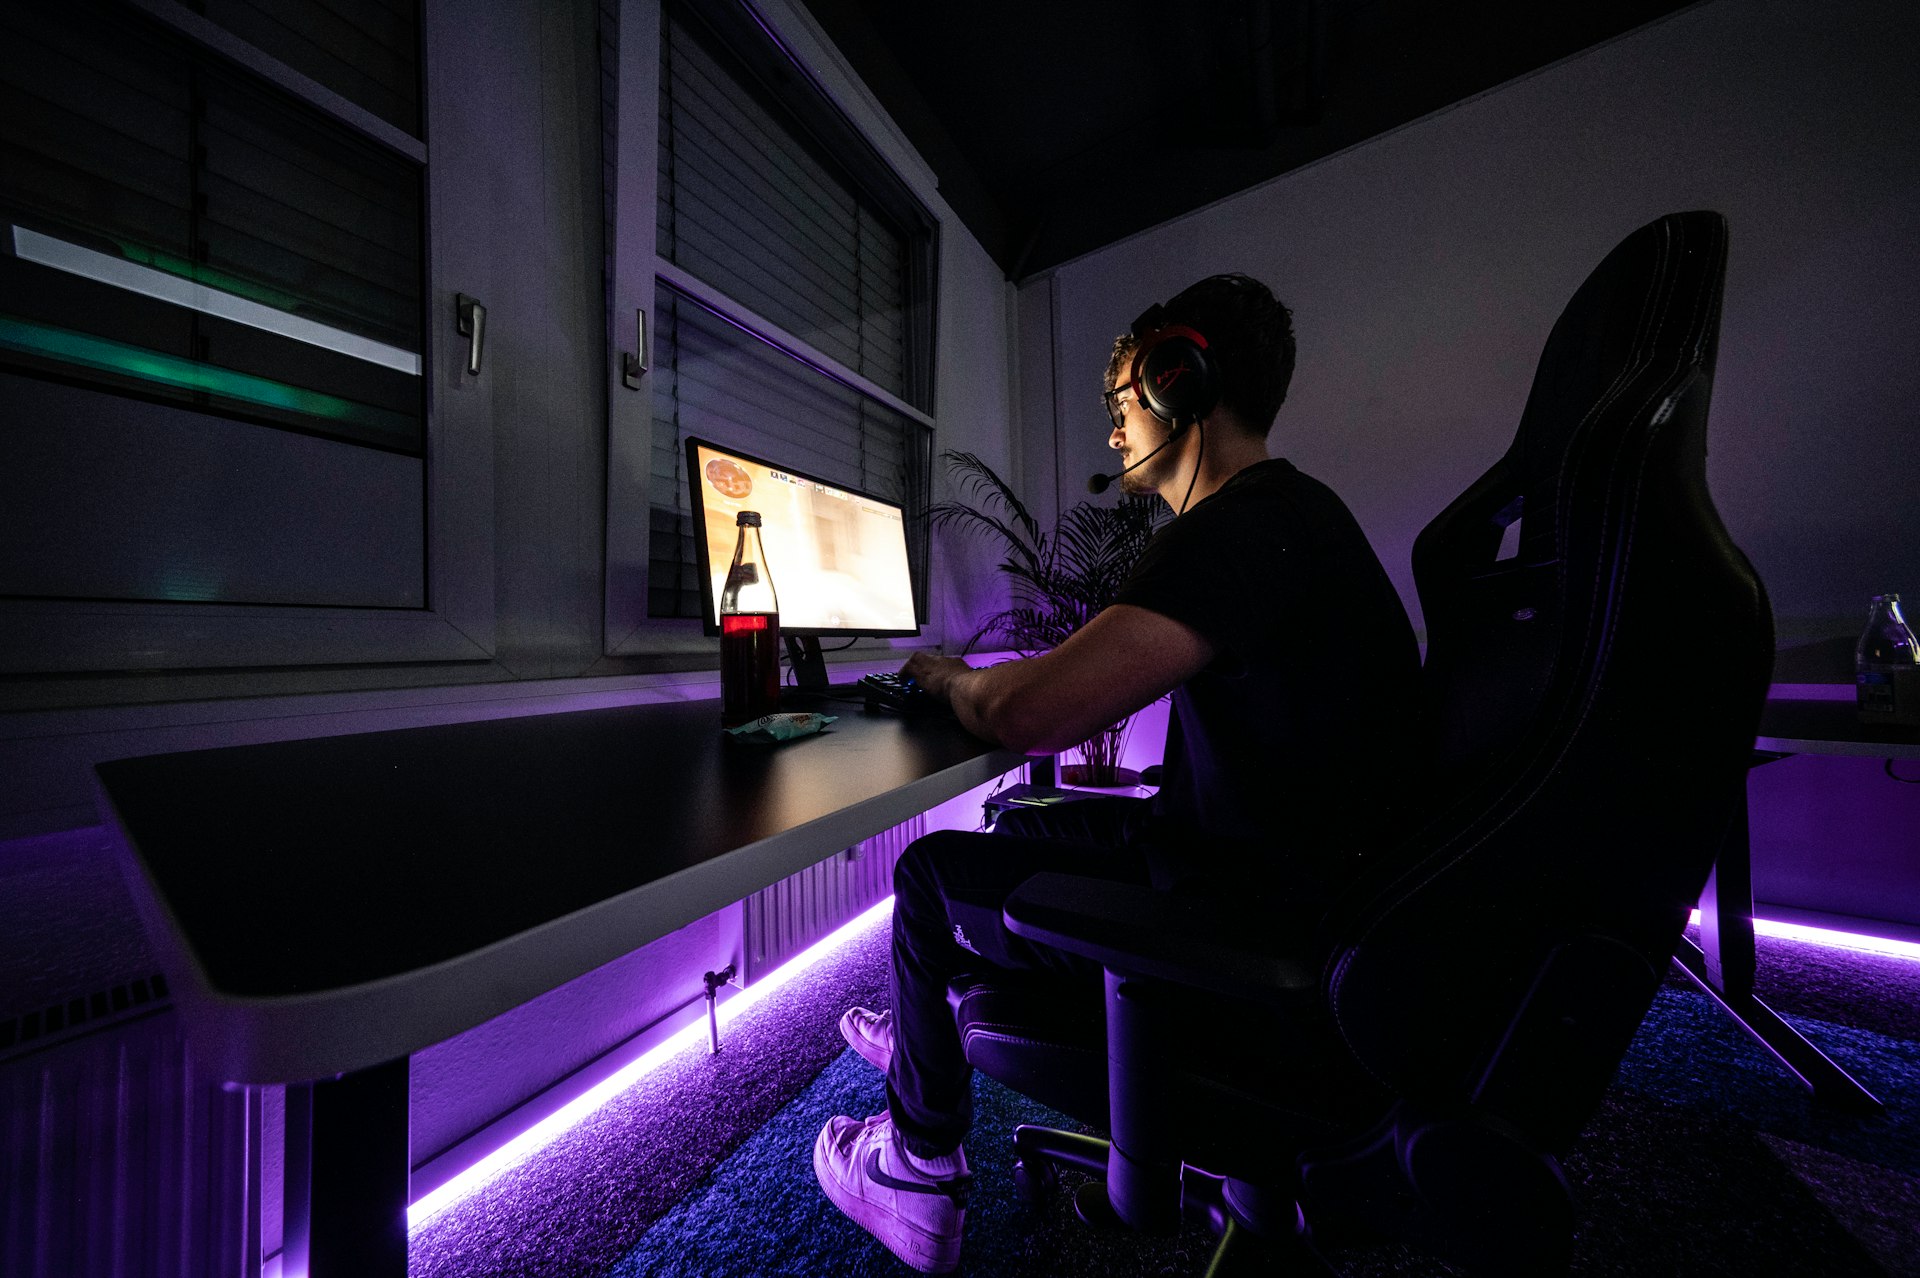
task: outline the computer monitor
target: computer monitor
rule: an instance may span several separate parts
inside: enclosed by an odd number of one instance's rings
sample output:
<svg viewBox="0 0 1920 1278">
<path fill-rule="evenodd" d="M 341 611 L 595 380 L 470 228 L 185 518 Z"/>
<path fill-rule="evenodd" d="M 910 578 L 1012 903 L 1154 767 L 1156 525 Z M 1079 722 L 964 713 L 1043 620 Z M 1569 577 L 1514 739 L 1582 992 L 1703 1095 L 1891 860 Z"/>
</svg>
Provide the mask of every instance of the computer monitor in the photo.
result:
<svg viewBox="0 0 1920 1278">
<path fill-rule="evenodd" d="M 908 552 L 905 510 L 900 504 L 696 438 L 686 440 L 687 469 L 698 562 L 704 629 L 710 635 L 719 635 L 719 603 L 738 537 L 737 514 L 746 509 L 761 514 L 763 550 L 780 604 L 780 625 L 800 688 L 825 688 L 826 676 L 818 641 L 821 636 L 906 637 L 920 634 Z"/>
</svg>

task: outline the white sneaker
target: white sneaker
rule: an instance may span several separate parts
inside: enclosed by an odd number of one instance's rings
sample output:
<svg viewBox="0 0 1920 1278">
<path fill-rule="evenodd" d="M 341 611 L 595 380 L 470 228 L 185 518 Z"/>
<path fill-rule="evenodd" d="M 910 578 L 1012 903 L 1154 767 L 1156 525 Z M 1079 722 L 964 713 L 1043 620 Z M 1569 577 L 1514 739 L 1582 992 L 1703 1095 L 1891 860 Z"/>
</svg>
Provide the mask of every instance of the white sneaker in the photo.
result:
<svg viewBox="0 0 1920 1278">
<path fill-rule="evenodd" d="M 899 1259 L 922 1272 L 945 1273 L 958 1266 L 965 1218 L 965 1203 L 972 1179 L 960 1154 L 961 1175 L 937 1182 L 910 1166 L 887 1115 L 883 1113 L 863 1121 L 843 1116 L 830 1119 L 816 1141 L 813 1156 L 815 1175 L 828 1197 L 841 1211 L 885 1245 Z"/>
<path fill-rule="evenodd" d="M 876 1012 L 860 1007 L 854 1007 L 845 1012 L 839 1022 L 839 1030 L 845 1040 L 863 1059 L 884 1073 L 888 1070 L 894 1044 L 892 1015 L 891 1010 Z"/>
</svg>

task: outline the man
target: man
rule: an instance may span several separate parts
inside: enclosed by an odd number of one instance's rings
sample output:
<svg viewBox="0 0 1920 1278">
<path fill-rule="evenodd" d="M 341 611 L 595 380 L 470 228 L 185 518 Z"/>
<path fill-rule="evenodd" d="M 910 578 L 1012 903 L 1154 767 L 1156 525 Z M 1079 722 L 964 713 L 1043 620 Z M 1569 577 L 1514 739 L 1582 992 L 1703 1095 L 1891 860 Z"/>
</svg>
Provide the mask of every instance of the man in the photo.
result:
<svg viewBox="0 0 1920 1278">
<path fill-rule="evenodd" d="M 971 732 L 1032 755 L 1064 751 L 1169 692 L 1173 693 L 1162 786 L 1154 800 L 1084 801 L 1047 813 L 1007 814 L 994 835 L 942 832 L 914 842 L 896 868 L 892 1012 L 848 1011 L 840 1028 L 859 1054 L 888 1074 L 888 1112 L 865 1120 L 833 1118 L 815 1143 L 815 1172 L 831 1200 L 911 1266 L 934 1273 L 957 1266 L 969 1178 L 961 1141 L 971 1120 L 970 1073 L 944 996 L 949 978 L 990 965 L 1058 973 L 1064 997 L 1101 998 L 1098 968 L 1010 935 L 1000 921 L 1003 901 L 1028 876 L 1047 869 L 1187 890 L 1224 889 L 1309 911 L 1346 883 L 1389 819 L 1379 757 L 1383 730 L 1412 717 L 1419 656 L 1403 606 L 1349 510 L 1332 491 L 1266 450 L 1295 362 L 1290 312 L 1259 282 L 1237 275 L 1209 277 L 1153 310 L 1115 343 L 1104 387 L 1126 492 L 1159 494 L 1176 516 L 1151 542 L 1113 604 L 1049 654 L 977 669 L 960 660 L 915 653 L 902 670 L 948 703 Z"/>
</svg>

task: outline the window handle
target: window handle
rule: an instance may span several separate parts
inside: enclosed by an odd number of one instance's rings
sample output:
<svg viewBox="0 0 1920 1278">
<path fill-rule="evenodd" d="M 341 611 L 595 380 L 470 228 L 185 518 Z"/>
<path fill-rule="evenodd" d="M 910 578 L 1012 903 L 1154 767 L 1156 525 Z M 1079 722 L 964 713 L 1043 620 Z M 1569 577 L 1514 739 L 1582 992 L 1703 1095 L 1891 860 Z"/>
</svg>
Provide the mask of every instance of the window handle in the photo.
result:
<svg viewBox="0 0 1920 1278">
<path fill-rule="evenodd" d="M 636 310 L 636 351 L 621 353 L 623 383 L 630 389 L 640 390 L 640 378 L 648 371 L 650 364 L 646 315 L 644 309 Z"/>
<path fill-rule="evenodd" d="M 456 294 L 457 312 L 457 332 L 470 340 L 466 370 L 469 375 L 477 375 L 481 368 L 486 312 L 485 306 L 475 298 L 464 294 Z"/>
</svg>

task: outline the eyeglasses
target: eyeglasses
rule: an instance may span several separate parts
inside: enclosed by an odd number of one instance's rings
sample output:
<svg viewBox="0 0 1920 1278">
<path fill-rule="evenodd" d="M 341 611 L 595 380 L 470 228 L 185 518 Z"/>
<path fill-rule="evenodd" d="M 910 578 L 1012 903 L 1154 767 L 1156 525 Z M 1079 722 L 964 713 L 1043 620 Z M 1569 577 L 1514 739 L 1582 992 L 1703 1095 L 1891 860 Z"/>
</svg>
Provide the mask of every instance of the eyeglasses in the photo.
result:
<svg viewBox="0 0 1920 1278">
<path fill-rule="evenodd" d="M 1120 399 L 1120 395 L 1132 395 L 1131 385 L 1120 385 L 1103 392 L 1103 400 L 1113 426 L 1117 429 L 1124 426 L 1125 404 L 1129 401 Z"/>
</svg>

